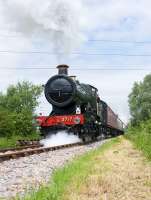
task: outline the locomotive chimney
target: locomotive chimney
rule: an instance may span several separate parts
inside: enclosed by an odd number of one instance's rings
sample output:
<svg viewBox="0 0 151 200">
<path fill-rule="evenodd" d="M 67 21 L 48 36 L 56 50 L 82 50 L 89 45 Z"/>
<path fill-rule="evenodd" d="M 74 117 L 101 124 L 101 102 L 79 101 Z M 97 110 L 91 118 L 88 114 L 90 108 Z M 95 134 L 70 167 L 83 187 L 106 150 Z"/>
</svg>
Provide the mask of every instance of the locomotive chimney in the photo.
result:
<svg viewBox="0 0 151 200">
<path fill-rule="evenodd" d="M 64 65 L 59 65 L 57 66 L 58 70 L 58 74 L 61 75 L 68 75 L 68 70 L 69 66 L 67 65 L 62 64 Z"/>
</svg>

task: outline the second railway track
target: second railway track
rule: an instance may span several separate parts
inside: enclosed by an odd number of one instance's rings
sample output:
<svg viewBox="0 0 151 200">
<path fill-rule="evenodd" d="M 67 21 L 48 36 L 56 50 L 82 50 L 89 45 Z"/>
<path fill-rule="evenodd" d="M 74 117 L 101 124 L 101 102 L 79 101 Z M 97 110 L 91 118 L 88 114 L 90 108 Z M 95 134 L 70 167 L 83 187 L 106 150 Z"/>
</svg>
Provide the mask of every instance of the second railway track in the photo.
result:
<svg viewBox="0 0 151 200">
<path fill-rule="evenodd" d="M 35 145 L 29 145 L 16 147 L 12 148 L 8 148 L 0 149 L 0 155 L 3 153 L 11 152 L 20 151 L 22 150 L 36 148 L 41 147 L 44 145 L 37 144 Z"/>
<path fill-rule="evenodd" d="M 24 147 L 20 147 L 16 148 L 0 150 L 0 162 L 6 161 L 12 159 L 16 159 L 21 157 L 25 157 L 30 155 L 39 154 L 44 152 L 53 151 L 60 149 L 68 148 L 70 147 L 83 145 L 83 143 L 79 142 L 78 143 L 66 144 L 57 146 L 49 147 L 44 147 L 40 145 L 32 145 Z"/>
</svg>

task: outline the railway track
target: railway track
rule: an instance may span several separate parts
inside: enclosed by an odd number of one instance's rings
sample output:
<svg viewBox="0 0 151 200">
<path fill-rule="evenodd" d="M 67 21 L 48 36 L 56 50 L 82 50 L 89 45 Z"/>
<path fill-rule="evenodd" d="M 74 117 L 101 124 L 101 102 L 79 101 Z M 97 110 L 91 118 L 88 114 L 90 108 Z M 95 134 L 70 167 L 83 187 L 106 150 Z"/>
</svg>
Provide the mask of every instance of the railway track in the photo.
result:
<svg viewBox="0 0 151 200">
<path fill-rule="evenodd" d="M 36 148 L 44 146 L 40 144 L 35 144 L 37 145 L 29 145 L 12 148 L 10 148 L 0 149 L 0 156 L 2 153 L 11 152 L 22 150 L 33 148 Z"/>
<path fill-rule="evenodd" d="M 16 144 L 20 146 L 26 146 L 29 145 L 27 146 L 32 145 L 39 145 L 40 144 L 40 140 L 18 140 Z"/>
<path fill-rule="evenodd" d="M 77 143 L 75 143 L 62 145 L 51 147 L 46 147 L 48 148 L 41 146 L 43 145 L 31 145 L 22 147 L 7 149 L 0 150 L 0 162 L 6 161 L 12 159 L 17 159 L 21 157 L 25 157 L 30 155 L 39 154 L 45 152 L 53 151 L 61 149 L 68 148 L 70 147 L 83 145 L 83 143 L 79 142 Z"/>
</svg>

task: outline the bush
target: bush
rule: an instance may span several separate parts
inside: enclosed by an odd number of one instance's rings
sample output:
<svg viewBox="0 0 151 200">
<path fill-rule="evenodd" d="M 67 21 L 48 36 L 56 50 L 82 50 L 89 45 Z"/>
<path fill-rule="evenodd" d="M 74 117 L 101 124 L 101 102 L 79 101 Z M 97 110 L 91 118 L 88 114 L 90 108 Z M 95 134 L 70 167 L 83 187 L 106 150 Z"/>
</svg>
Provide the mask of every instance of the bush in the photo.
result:
<svg viewBox="0 0 151 200">
<path fill-rule="evenodd" d="M 14 115 L 15 127 L 15 134 L 18 135 L 27 136 L 34 133 L 35 131 L 36 133 L 36 128 L 33 123 L 33 117 L 31 112 L 30 111 L 26 111 L 26 110 L 18 114 L 15 113 Z"/>
<path fill-rule="evenodd" d="M 142 151 L 143 151 L 143 152 L 148 159 L 151 160 L 151 120 L 148 120 L 148 121 L 140 123 L 140 125 L 135 127 L 129 127 L 127 131 L 127 134 L 124 136 L 129 139 L 134 143 L 136 147 Z"/>
<path fill-rule="evenodd" d="M 11 113 L 6 110 L 0 110 L 0 137 L 5 137 L 3 136 L 9 137 L 14 134 L 15 130 L 15 124 L 14 117 Z"/>
</svg>

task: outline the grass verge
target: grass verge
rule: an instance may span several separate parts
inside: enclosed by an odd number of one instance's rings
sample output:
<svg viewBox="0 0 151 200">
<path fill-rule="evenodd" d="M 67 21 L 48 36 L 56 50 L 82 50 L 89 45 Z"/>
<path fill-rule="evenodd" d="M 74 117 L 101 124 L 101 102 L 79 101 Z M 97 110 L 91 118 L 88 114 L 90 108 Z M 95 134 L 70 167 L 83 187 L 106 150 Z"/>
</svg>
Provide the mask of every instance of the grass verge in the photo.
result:
<svg viewBox="0 0 151 200">
<path fill-rule="evenodd" d="M 33 192 L 25 197 L 24 200 L 67 200 L 68 198 L 67 196 L 71 193 L 71 188 L 74 189 L 76 188 L 76 192 L 77 191 L 81 190 L 82 186 L 87 184 L 87 180 L 92 172 L 93 175 L 94 175 L 94 169 L 97 176 L 98 170 L 100 171 L 95 164 L 96 163 L 100 165 L 101 166 L 101 170 L 105 173 L 107 173 L 107 171 L 110 167 L 108 161 L 104 162 L 103 159 L 98 159 L 98 156 L 103 155 L 104 152 L 108 149 L 114 145 L 119 143 L 120 142 L 120 138 L 115 138 L 110 141 L 104 144 L 99 148 L 96 150 L 89 152 L 82 156 L 81 156 L 70 163 L 67 164 L 64 168 L 56 170 L 53 175 L 51 183 L 50 183 L 46 186 L 41 186 L 41 187 L 37 192 Z M 19 198 L 15 199 L 19 200 Z"/>
<path fill-rule="evenodd" d="M 40 137 L 39 135 L 35 133 L 36 134 L 34 134 L 27 136 L 19 136 L 15 135 L 11 137 L 0 137 L 0 149 L 12 147 L 15 147 L 16 145 L 17 140 L 32 140 L 36 139 L 35 140 L 40 138 Z"/>
<path fill-rule="evenodd" d="M 134 143 L 135 147 L 142 151 L 143 153 L 147 158 L 147 159 L 151 160 L 151 120 L 144 122 L 139 125 L 140 126 L 134 127 L 129 127 L 127 131 L 127 134 L 125 134 L 125 137 Z"/>
</svg>

